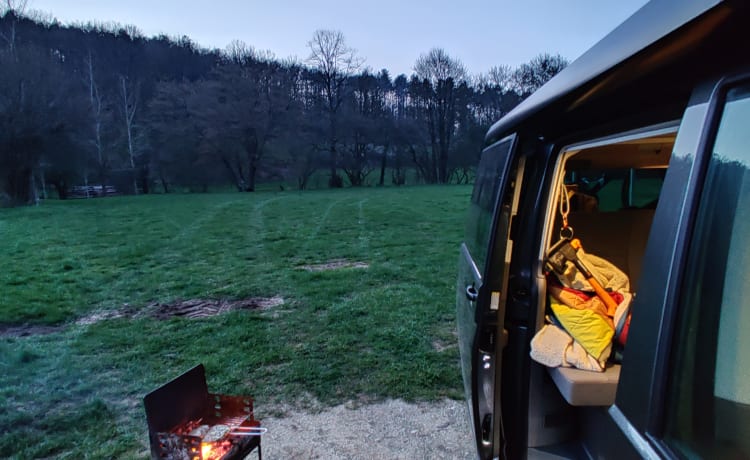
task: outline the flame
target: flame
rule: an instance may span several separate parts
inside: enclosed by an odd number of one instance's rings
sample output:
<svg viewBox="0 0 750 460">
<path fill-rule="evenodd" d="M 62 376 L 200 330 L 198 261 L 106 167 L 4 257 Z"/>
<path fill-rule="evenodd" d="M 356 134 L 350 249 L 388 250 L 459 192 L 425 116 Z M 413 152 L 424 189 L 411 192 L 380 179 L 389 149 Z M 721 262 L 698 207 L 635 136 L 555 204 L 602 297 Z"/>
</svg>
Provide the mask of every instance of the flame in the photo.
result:
<svg viewBox="0 0 750 460">
<path fill-rule="evenodd" d="M 213 447 L 210 443 L 202 443 L 201 446 L 201 458 L 204 460 L 208 460 L 212 453 Z"/>
</svg>

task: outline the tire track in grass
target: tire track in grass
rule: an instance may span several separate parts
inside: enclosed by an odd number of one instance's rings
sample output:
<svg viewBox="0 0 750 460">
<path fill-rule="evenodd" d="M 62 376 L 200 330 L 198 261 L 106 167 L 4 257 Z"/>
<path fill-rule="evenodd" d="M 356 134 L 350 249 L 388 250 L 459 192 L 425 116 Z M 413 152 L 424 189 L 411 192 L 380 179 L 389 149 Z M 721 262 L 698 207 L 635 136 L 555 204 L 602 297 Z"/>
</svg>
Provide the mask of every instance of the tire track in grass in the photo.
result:
<svg viewBox="0 0 750 460">
<path fill-rule="evenodd" d="M 252 198 L 257 201 L 241 200 L 236 200 L 224 204 L 214 209 L 212 220 L 204 224 L 210 224 L 215 219 L 220 225 L 231 225 L 223 233 L 219 242 L 220 247 L 217 251 L 215 262 L 226 266 L 229 271 L 238 263 L 242 264 L 252 260 L 256 264 L 263 260 L 272 260 L 271 256 L 264 259 L 263 255 L 269 253 L 266 249 L 265 238 L 267 231 L 265 223 L 264 210 L 268 205 L 285 197 L 276 195 L 272 196 L 260 196 L 256 194 Z M 223 291 L 234 285 L 242 284 L 241 278 L 231 277 L 223 282 L 229 282 L 218 290 Z M 227 211 L 230 206 L 240 202 L 242 206 L 235 210 Z M 230 212 L 233 214 L 225 218 L 220 214 L 224 212 Z M 268 262 L 259 263 L 266 266 Z M 245 262 L 239 261 L 243 258 Z"/>
<path fill-rule="evenodd" d="M 186 254 L 186 250 L 184 241 L 192 237 L 195 233 L 200 231 L 203 227 L 213 221 L 221 211 L 233 205 L 244 201 L 240 198 L 236 198 L 230 200 L 212 204 L 208 206 L 202 211 L 202 215 L 198 218 L 194 220 L 188 225 L 179 227 L 182 228 L 170 239 L 169 244 L 165 244 L 151 252 L 148 257 L 148 261 L 171 262 L 184 258 Z"/>
<path fill-rule="evenodd" d="M 254 226 L 255 230 L 249 239 L 254 240 L 259 253 L 263 253 L 268 254 L 264 238 L 264 233 L 267 231 L 265 222 L 264 209 L 267 206 L 271 203 L 287 198 L 286 196 L 275 196 L 257 203 L 256 203 L 252 210 L 252 214 L 249 217 L 248 233 Z"/>
<path fill-rule="evenodd" d="M 321 216 L 319 223 L 315 227 L 308 237 L 304 239 L 304 244 L 301 245 L 299 253 L 302 254 L 306 253 L 310 247 L 310 246 L 317 238 L 329 217 L 333 208 L 340 203 L 344 202 L 347 198 L 340 198 L 333 201 L 326 207 L 326 209 Z"/>
<path fill-rule="evenodd" d="M 200 208 L 201 216 L 185 226 L 170 239 L 169 243 L 153 249 L 142 261 L 142 266 L 151 266 L 155 265 L 165 267 L 170 271 L 176 265 L 192 265 L 194 261 L 190 259 L 195 257 L 185 245 L 185 241 L 213 221 L 220 212 L 233 205 L 243 202 L 243 198 L 235 198 L 230 200 L 210 204 L 204 208 Z M 121 276 L 109 282 L 109 289 L 113 292 L 123 292 L 129 290 L 132 280 L 130 276 Z M 188 285 L 193 284 L 192 274 L 184 283 Z M 164 294 L 159 292 L 158 296 Z"/>
<path fill-rule="evenodd" d="M 364 215 L 363 206 L 365 203 L 369 202 L 370 198 L 364 198 L 358 202 L 358 221 L 357 221 L 359 228 L 359 245 L 363 256 L 366 260 L 370 247 L 370 232 L 367 227 L 366 222 Z"/>
<path fill-rule="evenodd" d="M 243 200 L 238 198 L 211 206 L 206 214 L 182 229 L 175 237 L 175 239 L 181 239 L 190 235 L 216 217 L 217 214 L 226 208 L 238 203 L 244 202 Z"/>
</svg>

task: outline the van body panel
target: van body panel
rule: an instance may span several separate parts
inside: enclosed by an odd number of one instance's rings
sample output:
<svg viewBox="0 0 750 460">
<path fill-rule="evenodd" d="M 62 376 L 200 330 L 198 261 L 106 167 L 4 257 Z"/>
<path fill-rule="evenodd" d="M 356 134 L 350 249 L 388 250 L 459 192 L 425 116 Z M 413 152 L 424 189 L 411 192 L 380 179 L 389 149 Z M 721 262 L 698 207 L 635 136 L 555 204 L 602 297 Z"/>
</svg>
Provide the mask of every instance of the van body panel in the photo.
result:
<svg viewBox="0 0 750 460">
<path fill-rule="evenodd" d="M 681 304 L 688 261 L 696 259 L 689 246 L 696 244 L 693 232 L 708 164 L 716 162 L 713 145 L 723 108 L 723 88 L 742 79 L 746 89 L 750 66 L 746 43 L 750 43 L 750 3 L 736 0 L 676 2 L 653 0 L 490 129 L 484 142 L 494 147 L 511 132 L 517 145 L 497 181 L 498 190 L 492 231 L 481 266 L 471 276 L 471 251 L 464 246 L 456 296 L 461 299 L 468 282 L 479 283 L 474 306 L 457 305 L 465 388 L 472 408 L 479 458 L 674 458 L 684 447 L 674 444 L 691 432 L 689 425 L 676 435 L 675 414 L 668 407 L 683 407 L 676 399 L 672 373 L 691 368 L 687 365 L 674 371 L 674 356 L 690 352 L 674 349 L 685 328 L 676 331 L 676 322 L 685 316 Z M 622 364 L 614 398 L 589 398 L 574 380 L 554 381 L 548 368 L 530 359 L 532 337 L 550 320 L 549 273 L 544 261 L 547 249 L 562 236 L 560 199 L 572 186 L 594 195 L 593 210 L 577 210 L 568 216 L 587 247 L 624 270 L 635 293 L 627 344 L 615 361 Z M 742 437 L 750 421 L 731 418 L 715 425 L 726 431 L 718 440 L 740 441 L 733 452 L 745 452 Z M 736 417 L 750 413 L 736 397 L 728 402 L 720 399 L 715 409 Z M 483 351 L 489 350 L 493 377 L 477 377 Z M 490 445 L 482 442 L 482 417 L 492 411 Z M 482 329 L 494 331 L 496 340 L 487 348 Z M 711 424 L 696 413 L 700 427 Z M 712 407 L 701 399 L 695 408 Z M 512 200 L 508 200 L 511 184 L 516 184 Z M 745 119 L 734 118 L 735 131 Z M 710 376 L 697 380 L 706 386 Z M 588 384 L 596 386 L 597 378 L 593 376 Z M 492 296 L 503 300 L 490 305 Z"/>
<path fill-rule="evenodd" d="M 490 128 L 486 137 L 486 142 L 493 142 L 499 136 L 514 129 L 526 119 L 582 88 L 590 85 L 592 81 L 618 66 L 622 67 L 622 63 L 702 14 L 719 4 L 721 0 L 687 0 L 683 1 L 659 0 L 648 3 L 530 96 Z M 639 75 L 628 69 L 618 69 L 624 73 L 629 73 L 629 78 L 635 79 Z"/>
<path fill-rule="evenodd" d="M 462 373 L 465 389 L 469 398 L 469 408 L 478 451 L 486 458 L 498 457 L 503 442 L 501 400 L 495 389 L 500 387 L 503 349 L 508 341 L 504 327 L 505 309 L 505 296 L 504 275 L 507 271 L 503 264 L 491 266 L 488 262 L 507 251 L 510 216 L 502 209 L 513 179 L 510 171 L 515 152 L 515 136 L 509 136 L 484 150 L 474 187 L 466 230 L 466 240 L 461 249 L 457 290 L 457 320 L 459 332 Z"/>
<path fill-rule="evenodd" d="M 700 103 L 687 108 L 677 137 L 673 153 L 652 227 L 652 237 L 647 244 L 645 258 L 650 262 L 643 267 L 643 284 L 633 304 L 632 332 L 628 339 L 630 348 L 623 358 L 622 388 L 630 391 L 618 391 L 617 405 L 633 426 L 644 433 L 660 402 L 662 396 L 653 393 L 652 384 L 661 378 L 657 358 L 654 351 L 660 349 L 660 343 L 669 343 L 671 336 L 669 329 L 674 309 L 667 306 L 673 303 L 679 284 L 679 269 L 681 265 L 689 219 L 690 202 L 693 201 L 699 179 L 696 169 L 696 156 L 701 150 L 701 140 L 709 112 L 709 103 Z"/>
</svg>

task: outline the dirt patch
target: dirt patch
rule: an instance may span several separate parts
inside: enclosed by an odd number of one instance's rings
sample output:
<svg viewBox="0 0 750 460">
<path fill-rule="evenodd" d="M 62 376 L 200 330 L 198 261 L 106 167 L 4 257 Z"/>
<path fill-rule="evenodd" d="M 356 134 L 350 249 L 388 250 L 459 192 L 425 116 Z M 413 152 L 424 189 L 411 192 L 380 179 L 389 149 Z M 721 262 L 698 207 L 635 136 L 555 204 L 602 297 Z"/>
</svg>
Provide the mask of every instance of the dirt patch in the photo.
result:
<svg viewBox="0 0 750 460">
<path fill-rule="evenodd" d="M 263 407 L 256 408 L 263 426 L 269 430 L 262 439 L 263 457 L 268 460 L 279 459 L 431 459 L 437 458 L 464 459 L 476 458 L 465 401 L 446 400 L 434 403 L 408 403 L 398 400 L 389 401 L 352 408 L 345 404 L 321 411 L 301 411 L 289 413 L 286 417 L 263 417 Z"/>
<path fill-rule="evenodd" d="M 167 319 L 175 317 L 196 318 L 202 318 L 214 316 L 236 310 L 256 310 L 265 311 L 283 304 L 285 300 L 279 296 L 268 298 L 259 297 L 236 300 L 218 300 L 194 299 L 164 303 L 155 302 L 146 306 L 147 315 L 160 319 Z"/>
<path fill-rule="evenodd" d="M 0 325 L 0 337 L 24 337 L 36 335 L 44 335 L 59 332 L 63 330 L 63 326 L 50 326 L 28 325 Z"/>
<path fill-rule="evenodd" d="M 106 311 L 102 312 L 96 312 L 86 316 L 80 318 L 76 320 L 76 324 L 85 326 L 97 323 L 101 321 L 120 318 L 131 318 L 135 316 L 133 313 L 122 311 Z"/>
<path fill-rule="evenodd" d="M 432 343 L 432 347 L 436 352 L 441 353 L 449 349 L 455 348 L 458 345 L 454 343 L 446 343 L 440 340 L 434 340 Z"/>
<path fill-rule="evenodd" d="M 364 262 L 354 262 L 343 259 L 336 259 L 321 264 L 303 265 L 296 268 L 312 272 L 325 271 L 350 268 L 361 269 L 365 269 L 369 268 L 369 264 Z"/>
<path fill-rule="evenodd" d="M 154 302 L 147 305 L 142 309 L 138 310 L 126 304 L 122 309 L 110 311 L 99 311 L 80 318 L 76 321 L 77 325 L 87 326 L 101 321 L 122 318 L 130 319 L 148 317 L 164 320 L 175 317 L 196 318 L 205 318 L 236 310 L 245 310 L 266 311 L 284 304 L 284 300 L 281 296 L 268 297 L 256 297 L 234 300 L 200 299 L 179 300 L 171 302 Z"/>
</svg>

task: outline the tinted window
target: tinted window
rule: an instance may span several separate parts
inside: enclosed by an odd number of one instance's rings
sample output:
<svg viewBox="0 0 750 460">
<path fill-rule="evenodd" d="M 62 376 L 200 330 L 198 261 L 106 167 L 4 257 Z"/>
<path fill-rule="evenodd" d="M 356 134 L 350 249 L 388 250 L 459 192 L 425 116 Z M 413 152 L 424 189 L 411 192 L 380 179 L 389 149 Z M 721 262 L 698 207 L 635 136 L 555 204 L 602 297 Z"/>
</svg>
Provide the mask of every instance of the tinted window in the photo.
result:
<svg viewBox="0 0 750 460">
<path fill-rule="evenodd" d="M 483 152 L 478 169 L 467 220 L 465 242 L 473 259 L 482 274 L 484 269 L 491 231 L 495 206 L 498 195 L 500 180 L 507 167 L 507 161 L 514 138 L 510 138 L 488 148 Z"/>
<path fill-rule="evenodd" d="M 629 193 L 627 205 L 631 208 L 655 208 L 665 177 L 666 169 L 634 169 L 630 171 L 631 185 L 629 189 Z"/>
<path fill-rule="evenodd" d="M 750 129 L 750 94 L 746 88 L 738 88 L 729 92 L 720 123 L 705 181 L 689 251 L 678 322 L 671 376 L 667 394 L 666 441 L 680 455 L 687 458 L 750 458 L 750 299 L 750 197 Z"/>
<path fill-rule="evenodd" d="M 566 185 L 575 186 L 579 193 L 591 197 L 596 200 L 598 212 L 614 212 L 624 209 L 641 208 L 655 208 L 658 200 L 666 171 L 666 168 L 642 169 L 629 168 L 629 169 L 587 170 L 578 169 L 566 171 L 565 181 Z"/>
</svg>

